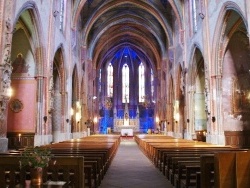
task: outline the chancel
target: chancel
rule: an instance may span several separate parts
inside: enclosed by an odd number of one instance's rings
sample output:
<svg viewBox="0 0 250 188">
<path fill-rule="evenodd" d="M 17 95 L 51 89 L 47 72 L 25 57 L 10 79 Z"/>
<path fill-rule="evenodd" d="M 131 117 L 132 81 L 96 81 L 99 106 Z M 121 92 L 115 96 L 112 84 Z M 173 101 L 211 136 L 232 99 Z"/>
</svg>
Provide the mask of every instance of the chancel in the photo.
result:
<svg viewBox="0 0 250 188">
<path fill-rule="evenodd" d="M 124 109 L 124 115 L 119 118 L 117 115 L 117 110 L 115 107 L 114 112 L 114 131 L 115 133 L 119 133 L 120 132 L 122 136 L 126 135 L 129 136 L 133 136 L 135 131 L 135 133 L 140 133 L 140 125 L 139 114 L 139 110 L 137 106 L 136 110 L 136 114 L 134 117 L 131 117 L 129 112 L 127 100 L 125 100 Z M 135 110 L 134 108 L 133 111 Z M 131 113 L 134 114 L 135 114 L 135 113 Z"/>
<path fill-rule="evenodd" d="M 33 187 L 38 182 L 40 186 L 80 187 L 182 187 L 250 187 L 250 61 L 250 0 L 239 0 L 0 0 L 0 143 L 0 187 Z M 27 157 L 24 151 L 28 151 L 30 155 L 35 147 L 42 149 L 49 149 L 53 157 L 44 164 L 19 166 L 19 160 Z M 34 178 L 34 174 L 40 174 L 39 178 Z"/>
</svg>

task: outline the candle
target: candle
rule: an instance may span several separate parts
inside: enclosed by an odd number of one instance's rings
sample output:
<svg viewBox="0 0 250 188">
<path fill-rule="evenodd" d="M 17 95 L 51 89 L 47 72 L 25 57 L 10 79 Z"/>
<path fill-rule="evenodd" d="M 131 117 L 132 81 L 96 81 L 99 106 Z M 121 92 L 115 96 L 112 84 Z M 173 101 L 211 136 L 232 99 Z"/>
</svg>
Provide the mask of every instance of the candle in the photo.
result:
<svg viewBox="0 0 250 188">
<path fill-rule="evenodd" d="M 21 134 L 18 134 L 19 139 L 18 139 L 20 143 L 21 139 Z"/>
</svg>

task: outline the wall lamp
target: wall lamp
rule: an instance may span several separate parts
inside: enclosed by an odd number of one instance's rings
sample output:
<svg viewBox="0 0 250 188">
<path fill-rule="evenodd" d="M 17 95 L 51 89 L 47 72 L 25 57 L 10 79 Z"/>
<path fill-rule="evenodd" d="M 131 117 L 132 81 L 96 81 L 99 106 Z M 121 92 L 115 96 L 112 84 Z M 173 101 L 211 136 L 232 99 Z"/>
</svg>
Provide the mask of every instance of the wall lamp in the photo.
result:
<svg viewBox="0 0 250 188">
<path fill-rule="evenodd" d="M 212 122 L 214 123 L 216 120 L 215 116 L 212 117 Z"/>
<path fill-rule="evenodd" d="M 203 19 L 205 18 L 205 15 L 203 13 L 199 13 L 200 18 Z"/>
<path fill-rule="evenodd" d="M 43 118 L 45 124 L 47 121 L 47 116 L 45 116 Z"/>
<path fill-rule="evenodd" d="M 57 16 L 59 13 L 60 12 L 56 10 L 53 12 L 53 16 L 56 17 L 57 17 Z"/>
<path fill-rule="evenodd" d="M 187 123 L 191 122 L 189 121 L 191 120 L 187 119 Z"/>
</svg>

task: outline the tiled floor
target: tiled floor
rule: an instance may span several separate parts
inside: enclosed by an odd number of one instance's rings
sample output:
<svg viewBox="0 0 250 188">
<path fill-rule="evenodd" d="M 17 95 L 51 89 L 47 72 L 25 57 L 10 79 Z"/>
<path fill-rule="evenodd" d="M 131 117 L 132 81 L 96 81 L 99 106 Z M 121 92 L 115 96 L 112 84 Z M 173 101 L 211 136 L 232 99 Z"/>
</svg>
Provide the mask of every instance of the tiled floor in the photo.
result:
<svg viewBox="0 0 250 188">
<path fill-rule="evenodd" d="M 112 163 L 107 173 L 102 181 L 100 188 L 171 188 L 173 187 L 170 183 L 159 171 L 141 151 L 136 144 L 133 139 L 129 138 L 130 139 L 123 139 L 120 145 L 116 155 L 112 162 Z"/>
</svg>

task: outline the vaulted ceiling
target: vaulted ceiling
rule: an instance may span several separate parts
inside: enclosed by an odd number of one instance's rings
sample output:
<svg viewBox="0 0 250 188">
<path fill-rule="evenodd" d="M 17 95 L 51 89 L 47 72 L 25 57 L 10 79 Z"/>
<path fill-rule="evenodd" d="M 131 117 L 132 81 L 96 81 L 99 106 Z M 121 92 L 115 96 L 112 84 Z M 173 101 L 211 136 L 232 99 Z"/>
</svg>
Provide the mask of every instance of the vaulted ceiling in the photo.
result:
<svg viewBox="0 0 250 188">
<path fill-rule="evenodd" d="M 168 47 L 172 45 L 173 41 L 173 32 L 176 19 L 180 19 L 180 2 L 175 0 L 90 0 L 86 1 L 80 1 L 78 9 L 79 13 L 78 22 L 78 27 L 82 34 L 82 45 L 86 46 L 88 50 L 88 58 L 92 60 L 98 68 L 104 62 L 115 55 L 119 51 L 124 48 L 129 48 L 136 52 L 140 56 L 147 57 L 148 61 L 151 62 L 154 67 L 157 68 L 162 59 L 166 57 Z"/>
</svg>

